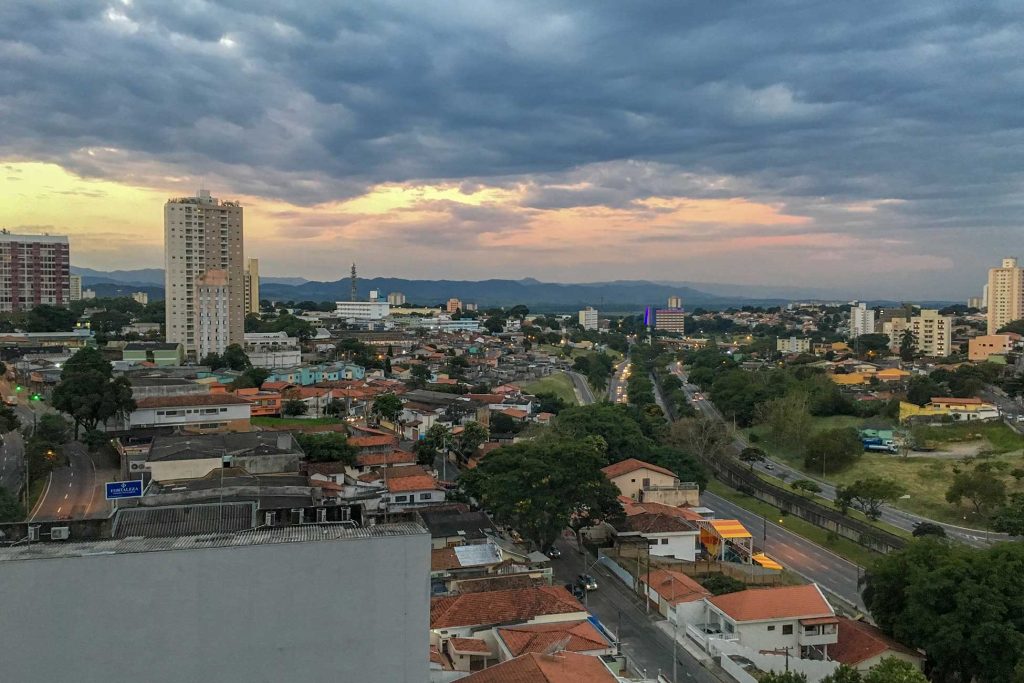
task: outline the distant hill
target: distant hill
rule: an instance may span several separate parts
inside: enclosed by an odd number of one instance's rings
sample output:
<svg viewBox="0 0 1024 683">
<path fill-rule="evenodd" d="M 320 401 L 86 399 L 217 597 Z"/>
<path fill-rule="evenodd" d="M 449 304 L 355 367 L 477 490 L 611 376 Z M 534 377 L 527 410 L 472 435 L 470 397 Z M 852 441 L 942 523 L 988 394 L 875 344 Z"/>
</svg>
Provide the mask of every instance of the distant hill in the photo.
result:
<svg viewBox="0 0 1024 683">
<path fill-rule="evenodd" d="M 106 272 L 72 265 L 70 269 L 71 273 L 81 275 L 83 279 L 83 286 L 90 286 L 95 283 L 118 283 L 132 285 L 143 285 L 158 286 L 162 289 L 164 285 L 164 270 L 155 268 L 132 270 L 118 270 Z"/>
</svg>

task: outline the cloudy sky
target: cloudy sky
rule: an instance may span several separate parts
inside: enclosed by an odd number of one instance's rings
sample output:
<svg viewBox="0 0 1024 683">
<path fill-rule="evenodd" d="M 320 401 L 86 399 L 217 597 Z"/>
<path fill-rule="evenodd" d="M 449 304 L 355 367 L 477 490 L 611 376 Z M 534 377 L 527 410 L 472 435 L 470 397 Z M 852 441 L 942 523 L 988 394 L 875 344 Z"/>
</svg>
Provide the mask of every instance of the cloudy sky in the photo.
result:
<svg viewBox="0 0 1024 683">
<path fill-rule="evenodd" d="M 1024 255 L 1021 229 L 1024 134 L 1024 7 L 1020 2 L 881 1 L 575 2 L 244 0 L 82 0 L 72 3 L 0 1 L 0 225 L 16 230 L 70 233 L 74 264 L 102 269 L 162 266 L 162 205 L 167 197 L 192 193 L 201 185 L 246 205 L 246 250 L 268 274 L 337 280 L 356 259 L 362 274 L 430 278 L 532 277 L 554 281 L 648 279 L 820 286 L 866 296 L 958 298 L 979 294 L 986 269 L 1004 255 Z"/>
</svg>

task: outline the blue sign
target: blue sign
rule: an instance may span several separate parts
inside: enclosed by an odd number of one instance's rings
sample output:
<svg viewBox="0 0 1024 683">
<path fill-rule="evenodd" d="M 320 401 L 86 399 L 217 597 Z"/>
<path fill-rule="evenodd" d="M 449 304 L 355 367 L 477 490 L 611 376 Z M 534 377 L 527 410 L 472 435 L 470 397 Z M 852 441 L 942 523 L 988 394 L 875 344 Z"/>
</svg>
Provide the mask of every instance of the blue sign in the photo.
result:
<svg viewBox="0 0 1024 683">
<path fill-rule="evenodd" d="M 105 494 L 107 500 L 118 499 L 141 497 L 143 494 L 143 483 L 140 479 L 135 481 L 109 482 L 105 483 Z"/>
</svg>

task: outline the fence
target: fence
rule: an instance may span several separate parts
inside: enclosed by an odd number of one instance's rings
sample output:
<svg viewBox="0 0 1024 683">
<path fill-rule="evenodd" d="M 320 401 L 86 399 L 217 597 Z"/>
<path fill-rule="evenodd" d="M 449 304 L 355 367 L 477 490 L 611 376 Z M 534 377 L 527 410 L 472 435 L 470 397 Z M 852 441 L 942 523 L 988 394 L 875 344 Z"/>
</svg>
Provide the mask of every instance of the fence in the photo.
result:
<svg viewBox="0 0 1024 683">
<path fill-rule="evenodd" d="M 664 569 L 678 572 L 690 577 L 701 577 L 709 574 L 720 573 L 750 585 L 767 586 L 784 584 L 782 573 L 755 565 L 748 565 L 710 560 L 700 560 L 691 562 L 648 554 L 641 546 L 631 545 L 623 545 L 618 547 L 603 550 L 602 555 L 614 560 L 617 566 L 628 575 L 628 579 L 622 578 L 628 585 L 632 585 L 634 581 L 632 569 L 639 567 L 636 571 L 642 576 L 646 573 L 649 564 L 651 569 Z"/>
</svg>

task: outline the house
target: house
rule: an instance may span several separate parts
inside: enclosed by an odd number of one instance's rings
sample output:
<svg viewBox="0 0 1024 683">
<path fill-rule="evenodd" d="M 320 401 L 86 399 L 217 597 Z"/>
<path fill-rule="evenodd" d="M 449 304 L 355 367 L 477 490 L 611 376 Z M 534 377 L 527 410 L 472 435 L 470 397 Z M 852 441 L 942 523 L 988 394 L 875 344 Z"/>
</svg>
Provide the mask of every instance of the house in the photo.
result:
<svg viewBox="0 0 1024 683">
<path fill-rule="evenodd" d="M 530 653 L 542 654 L 556 644 L 560 644 L 562 651 L 593 656 L 609 655 L 614 654 L 616 649 L 614 643 L 588 620 L 575 620 L 571 621 L 499 627 L 495 629 L 495 638 L 498 648 L 498 657 L 502 662 Z"/>
<path fill-rule="evenodd" d="M 122 352 L 122 360 L 131 364 L 150 363 L 158 367 L 171 366 L 180 366 L 184 364 L 185 356 L 184 346 L 179 343 L 137 342 L 127 343 Z"/>
<path fill-rule="evenodd" d="M 497 658 L 492 646 L 486 641 L 479 638 L 468 638 L 454 637 L 445 642 L 445 651 L 453 666 L 453 671 L 480 671 L 497 662 Z"/>
<path fill-rule="evenodd" d="M 711 597 L 711 593 L 692 578 L 682 573 L 658 568 L 637 577 L 649 600 L 657 607 L 658 611 L 672 623 L 680 624 L 695 623 L 703 616 L 705 598 Z"/>
<path fill-rule="evenodd" d="M 900 401 L 900 422 L 914 418 L 921 417 L 949 417 L 955 420 L 965 421 L 999 419 L 1000 411 L 997 405 L 975 398 L 933 397 L 929 403 L 922 407 L 904 401 Z"/>
<path fill-rule="evenodd" d="M 570 652 L 560 652 L 554 655 L 531 652 L 472 674 L 460 680 L 464 683 L 617 683 L 618 679 L 603 662 L 601 658 Z"/>
<path fill-rule="evenodd" d="M 381 452 L 361 453 L 357 455 L 355 464 L 352 468 L 358 475 L 367 472 L 375 468 L 388 467 L 400 467 L 416 465 L 416 455 L 411 452 L 398 449 L 394 449 L 389 452 Z"/>
<path fill-rule="evenodd" d="M 648 546 L 650 554 L 656 556 L 671 557 L 689 562 L 695 561 L 698 551 L 699 529 L 694 523 L 678 516 L 657 512 L 643 512 L 638 514 L 628 515 L 613 525 L 614 533 L 618 543 L 641 542 Z"/>
<path fill-rule="evenodd" d="M 829 647 L 838 643 L 838 619 L 818 586 L 814 583 L 807 585 L 752 589 L 705 598 L 702 623 L 687 625 L 687 634 L 706 648 L 709 637 L 732 641 L 757 652 L 789 653 L 793 657 L 823 660 L 829 657 Z"/>
<path fill-rule="evenodd" d="M 264 416 L 280 416 L 283 398 L 280 392 L 253 388 L 245 388 L 243 389 L 237 389 L 234 394 L 250 402 L 251 406 L 251 417 Z"/>
<path fill-rule="evenodd" d="M 909 662 L 921 671 L 925 658 L 923 654 L 899 643 L 887 636 L 875 626 L 843 617 L 838 617 L 838 642 L 829 648 L 829 655 L 831 659 L 863 672 L 878 664 L 884 658 L 892 657 Z"/>
<path fill-rule="evenodd" d="M 589 614 L 580 602 L 561 586 L 543 586 L 538 587 L 474 593 L 432 598 L 430 610 L 430 625 L 432 641 L 452 637 L 468 637 L 496 626 L 586 620 Z"/>
<path fill-rule="evenodd" d="M 466 506 L 458 505 L 450 508 L 430 509 L 420 510 L 420 516 L 424 524 L 430 532 L 432 540 L 432 548 L 436 549 L 460 545 L 485 543 L 489 534 L 495 531 L 494 525 L 486 513 L 479 511 L 470 512 Z"/>
<path fill-rule="evenodd" d="M 116 421 L 114 428 L 124 430 L 159 427 L 171 427 L 198 433 L 237 431 L 250 431 L 251 403 L 245 399 L 228 393 L 190 393 L 190 394 L 146 396 L 136 399 L 136 409 L 129 414 L 127 419 Z"/>
<path fill-rule="evenodd" d="M 427 473 L 422 467 L 413 465 L 402 467 L 388 467 L 360 477 L 364 481 L 383 481 L 386 491 L 381 502 L 391 511 L 444 503 L 446 495 L 433 476 Z"/>
<path fill-rule="evenodd" d="M 993 356 L 1000 356 L 1004 357 L 1009 353 L 1019 347 L 1022 339 L 1021 335 L 1014 333 L 1006 333 L 1004 334 L 980 335 L 968 340 L 968 359 L 973 362 L 982 362 L 987 361 Z"/>
<path fill-rule="evenodd" d="M 699 490 L 696 483 L 688 482 L 681 483 L 674 473 L 666 468 L 633 458 L 629 458 L 602 468 L 602 472 L 619 489 L 623 496 L 636 500 L 659 502 L 674 506 L 699 504 Z"/>
<path fill-rule="evenodd" d="M 242 432 L 232 433 L 183 436 L 179 435 L 157 436 L 151 441 L 148 448 L 118 449 L 122 457 L 122 476 L 139 479 L 145 471 L 155 481 L 195 479 L 228 465 L 233 468 L 240 468 L 251 474 L 267 474 L 297 472 L 304 453 L 290 432 Z"/>
</svg>

